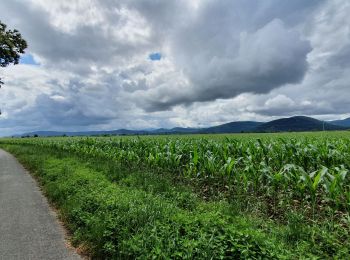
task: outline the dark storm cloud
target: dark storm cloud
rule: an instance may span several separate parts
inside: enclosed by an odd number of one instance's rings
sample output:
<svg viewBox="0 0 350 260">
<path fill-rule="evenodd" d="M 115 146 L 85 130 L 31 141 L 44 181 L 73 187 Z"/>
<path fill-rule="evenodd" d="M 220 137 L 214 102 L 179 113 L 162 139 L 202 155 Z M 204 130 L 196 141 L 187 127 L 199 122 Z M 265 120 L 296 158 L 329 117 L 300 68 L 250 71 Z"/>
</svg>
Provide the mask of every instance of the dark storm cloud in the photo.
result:
<svg viewBox="0 0 350 260">
<path fill-rule="evenodd" d="M 176 48 L 181 57 L 178 63 L 190 80 L 189 87 L 182 89 L 175 88 L 170 84 L 159 91 L 147 97 L 146 109 L 150 111 L 164 110 L 179 104 L 189 104 L 193 102 L 214 100 L 220 98 L 231 98 L 243 93 L 266 93 L 285 84 L 301 82 L 308 68 L 306 57 L 311 50 L 309 42 L 302 40 L 296 31 L 286 28 L 281 20 L 274 20 L 251 33 L 243 32 L 238 35 L 224 31 L 222 35 L 213 29 L 213 35 L 208 34 L 198 38 L 197 30 L 204 25 L 196 26 L 190 29 L 186 29 L 186 34 L 190 37 L 178 37 L 182 40 Z M 229 24 L 222 24 L 221 27 L 215 26 L 218 30 L 222 27 L 227 28 Z"/>
</svg>

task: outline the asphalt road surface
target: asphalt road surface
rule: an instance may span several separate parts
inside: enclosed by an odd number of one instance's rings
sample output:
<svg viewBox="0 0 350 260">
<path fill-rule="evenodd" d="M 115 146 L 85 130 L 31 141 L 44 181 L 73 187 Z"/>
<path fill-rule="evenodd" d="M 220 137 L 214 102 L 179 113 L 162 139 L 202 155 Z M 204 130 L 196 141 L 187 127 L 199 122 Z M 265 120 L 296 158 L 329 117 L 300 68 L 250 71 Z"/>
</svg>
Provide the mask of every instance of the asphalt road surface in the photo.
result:
<svg viewBox="0 0 350 260">
<path fill-rule="evenodd" d="M 55 213 L 50 209 L 47 201 L 34 180 L 17 161 L 13 156 L 0 149 L 0 260 L 23 259 L 81 259 L 79 255 L 72 250 L 67 248 L 64 236 L 64 230 L 58 221 Z"/>
</svg>

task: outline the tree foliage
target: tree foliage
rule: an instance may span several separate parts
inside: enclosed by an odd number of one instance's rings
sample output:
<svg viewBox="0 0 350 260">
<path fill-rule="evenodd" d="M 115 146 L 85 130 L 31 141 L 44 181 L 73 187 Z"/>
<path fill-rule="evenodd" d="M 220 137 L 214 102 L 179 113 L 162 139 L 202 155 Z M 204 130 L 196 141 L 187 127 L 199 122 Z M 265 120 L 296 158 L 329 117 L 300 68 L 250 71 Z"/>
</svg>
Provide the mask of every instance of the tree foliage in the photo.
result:
<svg viewBox="0 0 350 260">
<path fill-rule="evenodd" d="M 18 30 L 14 29 L 15 30 L 7 30 L 7 26 L 3 23 L 0 20 L 0 67 L 5 67 L 9 65 L 10 64 L 17 64 L 19 63 L 20 55 L 24 53 L 24 51 L 27 47 L 27 43 L 22 37 Z M 0 77 L 0 87 L 3 83 Z"/>
</svg>

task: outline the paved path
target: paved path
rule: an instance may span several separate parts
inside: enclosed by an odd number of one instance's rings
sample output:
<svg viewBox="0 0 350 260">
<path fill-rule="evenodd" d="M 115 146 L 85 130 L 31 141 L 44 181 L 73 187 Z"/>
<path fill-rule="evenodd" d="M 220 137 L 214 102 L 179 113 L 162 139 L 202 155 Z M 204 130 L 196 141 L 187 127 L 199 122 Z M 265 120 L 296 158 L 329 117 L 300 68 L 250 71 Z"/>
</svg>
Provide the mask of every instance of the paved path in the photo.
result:
<svg viewBox="0 0 350 260">
<path fill-rule="evenodd" d="M 49 208 L 47 200 L 41 193 L 36 183 L 33 179 L 16 160 L 13 156 L 0 149 L 0 260 L 23 259 L 82 259 L 71 249 L 69 249 L 65 246 L 64 233 L 63 229 L 58 222 L 55 213 Z"/>
</svg>

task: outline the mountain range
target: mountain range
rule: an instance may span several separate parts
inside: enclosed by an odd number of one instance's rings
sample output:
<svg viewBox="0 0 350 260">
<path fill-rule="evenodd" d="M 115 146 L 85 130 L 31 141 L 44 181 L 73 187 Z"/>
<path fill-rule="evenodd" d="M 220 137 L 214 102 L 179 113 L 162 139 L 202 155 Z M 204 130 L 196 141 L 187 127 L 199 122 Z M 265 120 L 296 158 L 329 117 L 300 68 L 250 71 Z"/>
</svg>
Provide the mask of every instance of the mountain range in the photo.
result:
<svg viewBox="0 0 350 260">
<path fill-rule="evenodd" d="M 348 119 L 340 120 L 330 121 L 329 123 L 336 125 L 342 126 L 345 127 L 350 128 L 350 118 L 346 118 Z"/>
<path fill-rule="evenodd" d="M 177 127 L 169 129 L 163 128 L 148 130 L 134 130 L 122 129 L 106 131 L 84 131 L 74 132 L 52 131 L 39 131 L 27 133 L 18 136 L 64 136 L 88 136 L 111 135 L 136 135 L 169 134 L 199 134 L 222 133 L 263 132 L 291 132 L 312 131 L 335 130 L 345 130 L 350 129 L 350 118 L 342 120 L 328 121 L 321 121 L 310 117 L 302 116 L 293 116 L 295 117 L 283 118 L 267 122 L 245 121 L 238 121 L 205 128 L 187 128 Z"/>
</svg>

